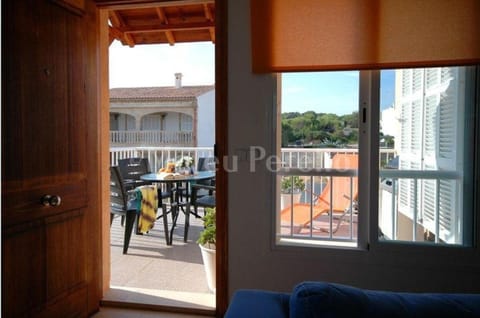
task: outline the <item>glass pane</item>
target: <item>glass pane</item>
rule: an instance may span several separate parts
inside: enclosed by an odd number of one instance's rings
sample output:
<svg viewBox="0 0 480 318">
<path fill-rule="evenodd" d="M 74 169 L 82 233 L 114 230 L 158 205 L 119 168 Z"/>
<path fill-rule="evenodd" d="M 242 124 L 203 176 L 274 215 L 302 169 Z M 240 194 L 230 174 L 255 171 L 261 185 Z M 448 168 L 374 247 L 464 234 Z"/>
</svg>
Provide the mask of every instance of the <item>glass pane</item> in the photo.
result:
<svg viewBox="0 0 480 318">
<path fill-rule="evenodd" d="M 358 185 L 357 179 L 358 161 L 358 116 L 359 72 L 324 72 L 320 73 L 290 73 L 282 74 L 280 126 L 281 130 L 278 140 L 281 145 L 280 161 L 281 165 L 277 181 L 278 186 L 277 235 L 280 239 L 284 238 L 307 239 L 311 241 L 342 241 L 353 242 L 357 240 L 358 211 L 357 207 Z"/>
<path fill-rule="evenodd" d="M 381 71 L 380 118 L 380 155 L 379 224 L 381 239 L 415 242 L 426 242 L 469 245 L 471 240 L 469 237 L 472 213 L 470 207 L 472 195 L 465 185 L 471 183 L 472 169 L 472 132 L 468 123 L 473 113 L 472 98 L 466 85 L 468 68 L 462 67 L 445 67 L 440 68 L 388 70 Z"/>
</svg>

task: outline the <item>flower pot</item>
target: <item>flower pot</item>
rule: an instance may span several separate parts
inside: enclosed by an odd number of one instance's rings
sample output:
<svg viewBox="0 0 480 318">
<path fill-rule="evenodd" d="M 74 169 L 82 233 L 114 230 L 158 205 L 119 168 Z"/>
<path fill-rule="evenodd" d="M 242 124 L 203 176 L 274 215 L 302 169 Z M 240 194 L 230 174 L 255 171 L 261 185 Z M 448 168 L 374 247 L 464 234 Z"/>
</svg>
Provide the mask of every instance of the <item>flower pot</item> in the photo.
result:
<svg viewBox="0 0 480 318">
<path fill-rule="evenodd" d="M 281 196 L 281 210 L 282 210 L 287 207 L 291 206 L 292 202 L 292 194 L 288 193 L 282 193 Z M 301 192 L 296 192 L 298 193 L 293 193 L 293 204 L 298 203 L 300 202 L 301 194 Z"/>
<path fill-rule="evenodd" d="M 201 252 L 208 285 L 209 289 L 214 293 L 216 292 L 216 271 L 215 267 L 216 261 L 216 251 L 217 250 L 208 248 L 202 245 L 199 245 Z"/>
</svg>

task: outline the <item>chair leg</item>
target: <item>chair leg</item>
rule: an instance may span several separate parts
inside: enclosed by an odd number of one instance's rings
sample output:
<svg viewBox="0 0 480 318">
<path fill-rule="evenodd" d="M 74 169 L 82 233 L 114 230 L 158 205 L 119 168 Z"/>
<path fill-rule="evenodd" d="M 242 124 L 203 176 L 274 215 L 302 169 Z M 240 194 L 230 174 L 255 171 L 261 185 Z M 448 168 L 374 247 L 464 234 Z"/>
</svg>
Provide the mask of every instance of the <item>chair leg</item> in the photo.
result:
<svg viewBox="0 0 480 318">
<path fill-rule="evenodd" d="M 126 216 L 124 240 L 123 250 L 123 254 L 127 254 L 128 249 L 132 233 L 135 220 L 137 213 L 134 211 L 127 211 Z"/>
<path fill-rule="evenodd" d="M 114 215 L 113 213 L 110 213 L 110 228 L 112 224 L 113 223 Z"/>
<path fill-rule="evenodd" d="M 201 218 L 201 217 L 198 213 L 198 209 L 197 205 L 194 205 L 194 212 L 192 214 L 197 218 Z"/>
<path fill-rule="evenodd" d="M 187 242 L 188 238 L 188 234 L 190 218 L 190 204 L 188 203 L 186 203 L 185 213 L 185 220 L 184 237 L 184 242 Z"/>
<path fill-rule="evenodd" d="M 125 216 L 122 215 L 121 218 L 121 226 L 123 227 L 125 224 Z"/>
<path fill-rule="evenodd" d="M 166 242 L 167 245 L 170 245 L 168 226 L 167 210 L 167 206 L 166 204 L 162 204 L 162 213 L 164 229 Z"/>
<path fill-rule="evenodd" d="M 170 232 L 169 243 L 168 245 L 172 245 L 173 241 L 173 232 L 178 218 L 179 210 L 177 203 L 172 203 L 170 209 L 171 207 L 172 219 L 173 219 L 171 228 Z"/>
</svg>

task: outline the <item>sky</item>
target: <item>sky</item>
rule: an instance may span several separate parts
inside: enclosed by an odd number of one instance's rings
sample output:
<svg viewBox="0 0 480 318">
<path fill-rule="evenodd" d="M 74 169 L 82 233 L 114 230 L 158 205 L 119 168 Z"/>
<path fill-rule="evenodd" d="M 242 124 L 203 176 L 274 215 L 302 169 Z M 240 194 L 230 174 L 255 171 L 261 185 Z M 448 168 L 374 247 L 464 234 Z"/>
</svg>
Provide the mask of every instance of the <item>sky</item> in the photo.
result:
<svg viewBox="0 0 480 318">
<path fill-rule="evenodd" d="M 182 85 L 213 85 L 215 81 L 214 76 L 214 46 L 211 42 L 187 43 L 178 43 L 173 46 L 167 44 L 153 45 L 139 45 L 132 48 L 123 45 L 118 41 L 114 41 L 109 49 L 109 64 L 110 88 L 129 87 L 174 86 L 175 80 L 174 73 L 182 73 Z"/>
<path fill-rule="evenodd" d="M 109 65 L 110 71 L 110 88 L 128 87 L 174 86 L 174 73 L 183 73 L 182 85 L 213 85 L 215 80 L 214 75 L 214 46 L 211 42 L 181 43 L 171 46 L 167 44 L 153 45 L 139 45 L 132 48 L 123 45 L 115 40 L 110 47 Z M 312 110 L 316 112 L 333 113 L 340 115 L 351 113 L 358 110 L 358 94 L 359 72 L 353 71 L 344 72 L 286 73 L 282 75 L 282 112 L 303 112 Z M 393 102 L 394 90 L 394 71 L 382 71 L 381 84 L 381 109 L 391 106 Z"/>
<path fill-rule="evenodd" d="M 303 112 L 311 110 L 326 113 L 334 113 L 340 115 L 349 114 L 354 111 L 358 111 L 359 89 L 359 71 L 343 71 L 341 72 L 323 72 L 301 73 L 285 73 L 282 77 L 282 112 Z M 386 70 L 381 72 L 381 91 L 380 102 L 382 110 L 393 105 L 394 97 L 394 72 L 390 70 Z"/>
</svg>

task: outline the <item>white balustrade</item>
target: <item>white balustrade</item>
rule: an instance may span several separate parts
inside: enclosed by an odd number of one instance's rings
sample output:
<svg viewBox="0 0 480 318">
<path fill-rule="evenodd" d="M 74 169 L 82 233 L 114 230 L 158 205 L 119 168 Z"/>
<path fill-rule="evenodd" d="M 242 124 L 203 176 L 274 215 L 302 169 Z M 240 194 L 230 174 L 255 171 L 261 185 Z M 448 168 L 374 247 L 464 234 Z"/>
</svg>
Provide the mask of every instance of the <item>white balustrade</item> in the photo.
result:
<svg viewBox="0 0 480 318">
<path fill-rule="evenodd" d="M 189 131 L 174 131 L 152 130 L 143 130 L 141 131 L 135 130 L 129 131 L 110 131 L 110 141 L 112 145 L 123 146 L 139 146 L 137 145 L 146 146 L 189 146 L 193 145 L 193 132 Z"/>
<path fill-rule="evenodd" d="M 197 163 L 199 157 L 213 157 L 213 147 L 112 147 L 110 150 L 110 165 L 116 165 L 119 159 L 133 157 L 148 157 L 152 169 L 164 166 L 168 160 L 176 161 L 183 156 L 192 156 Z M 318 169 L 329 168 L 331 158 L 337 153 L 357 153 L 358 149 L 332 148 L 281 148 L 281 155 L 282 167 L 286 168 L 311 169 Z M 396 155 L 394 149 L 381 149 L 380 154 L 381 162 L 387 162 L 392 159 Z"/>
</svg>

